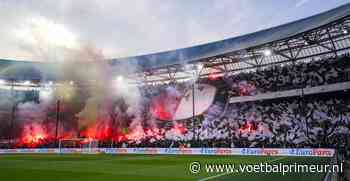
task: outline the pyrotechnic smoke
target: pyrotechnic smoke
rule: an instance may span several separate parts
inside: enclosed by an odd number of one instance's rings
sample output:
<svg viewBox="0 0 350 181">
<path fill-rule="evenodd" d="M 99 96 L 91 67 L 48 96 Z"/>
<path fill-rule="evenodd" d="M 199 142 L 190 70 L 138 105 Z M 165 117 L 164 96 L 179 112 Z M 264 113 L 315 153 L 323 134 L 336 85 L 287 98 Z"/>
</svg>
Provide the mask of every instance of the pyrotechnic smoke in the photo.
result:
<svg viewBox="0 0 350 181">
<path fill-rule="evenodd" d="M 52 126 L 49 122 L 43 123 L 48 120 L 48 109 L 50 109 L 51 100 L 46 97 L 47 92 L 42 92 L 42 98 L 37 102 L 33 101 L 27 102 L 21 102 L 17 105 L 16 118 L 14 121 L 21 123 L 21 129 L 22 129 L 20 134 L 21 138 L 19 144 L 25 144 L 28 146 L 35 146 L 40 143 L 45 139 L 48 139 L 53 135 L 54 129 L 51 129 L 53 125 Z"/>
<path fill-rule="evenodd" d="M 74 137 L 78 136 L 78 132 L 85 133 L 83 136 L 89 136 L 99 138 L 106 138 L 110 136 L 112 127 L 128 128 L 129 135 L 133 130 L 143 132 L 143 105 L 146 99 L 140 95 L 140 91 L 136 85 L 130 85 L 127 81 L 128 76 L 136 67 L 133 65 L 122 67 L 112 67 L 103 55 L 102 51 L 92 46 L 84 46 L 84 43 L 79 42 L 78 37 L 62 24 L 50 20 L 42 17 L 30 19 L 26 22 L 15 32 L 19 39 L 25 44 L 26 50 L 31 52 L 35 61 L 44 61 L 51 64 L 57 72 L 58 76 L 52 88 L 44 91 L 40 90 L 40 101 L 26 100 L 25 95 L 19 95 L 15 96 L 2 94 L 0 102 L 0 110 L 6 112 L 6 120 L 10 120 L 12 111 L 15 115 L 15 119 L 13 122 L 19 125 L 15 128 L 21 131 L 22 142 L 38 141 L 36 138 L 49 137 L 53 137 L 54 133 L 56 117 L 56 101 L 59 100 L 60 104 L 60 112 L 59 137 Z M 31 78 L 35 77 L 40 79 L 41 83 L 47 83 L 46 76 L 48 70 L 44 70 L 37 67 L 27 67 L 22 65 L 14 65 L 1 70 L 0 74 L 4 76 L 13 77 L 21 74 L 21 78 Z M 125 105 L 121 108 L 117 100 L 123 100 Z M 34 72 L 34 73 L 26 75 L 26 72 Z M 15 112 L 11 109 L 16 106 Z M 148 125 L 154 125 L 151 121 Z"/>
<path fill-rule="evenodd" d="M 70 80 L 74 82 L 72 86 L 76 87 L 75 92 L 75 96 L 71 99 L 82 99 L 81 94 L 88 95 L 83 108 L 80 112 L 76 114 L 79 120 L 79 129 L 82 130 L 87 129 L 85 136 L 100 138 L 106 138 L 110 136 L 112 128 L 114 130 L 115 125 L 128 126 L 131 132 L 141 126 L 142 119 L 141 95 L 137 86 L 128 84 L 126 77 L 126 75 L 121 74 L 121 72 L 113 72 L 113 70 L 100 51 L 90 47 L 87 47 L 79 52 L 74 56 L 67 59 L 62 67 L 62 72 L 64 72 L 64 80 Z M 126 109 L 120 109 L 116 103 L 119 99 L 123 99 Z M 131 122 L 131 124 L 123 123 L 124 122 Z M 130 70 L 132 68 L 125 68 L 126 70 Z"/>
<path fill-rule="evenodd" d="M 154 116 L 161 120 L 172 120 L 175 114 L 177 108 L 184 93 L 180 91 L 174 86 L 168 86 L 162 90 L 161 90 L 158 96 L 154 97 L 152 102 L 151 109 L 153 116 Z"/>
<path fill-rule="evenodd" d="M 81 50 L 80 50 L 73 55 L 66 58 L 61 68 L 63 79 L 67 81 L 66 85 L 62 89 L 63 93 L 73 94 L 72 97 L 63 98 L 67 104 L 71 104 L 73 100 L 81 99 L 85 98 L 81 96 L 85 94 L 88 98 L 85 103 L 84 108 L 77 115 L 79 118 L 79 124 L 80 128 L 87 126 L 99 119 L 102 119 L 106 117 L 106 113 L 102 112 L 107 108 L 109 101 L 111 101 L 111 87 L 110 89 L 111 81 L 111 73 L 110 68 L 108 64 L 105 60 L 101 52 L 91 47 L 87 47 Z M 69 87 L 74 87 L 74 89 L 69 89 Z"/>
<path fill-rule="evenodd" d="M 60 121 L 59 133 L 60 137 L 69 137 L 82 136 L 99 139 L 109 139 L 117 133 L 121 133 L 129 139 L 138 141 L 148 136 L 159 140 L 165 131 L 157 128 L 155 120 L 148 109 L 152 98 L 143 95 L 141 90 L 136 85 L 127 83 L 130 78 L 130 72 L 134 72 L 137 67 L 133 64 L 120 67 L 111 66 L 104 56 L 101 50 L 92 46 L 83 46 L 72 33 L 67 30 L 63 25 L 40 19 L 31 23 L 30 30 L 18 33 L 27 39 L 30 34 L 34 36 L 27 41 L 33 45 L 33 51 L 39 59 L 49 62 L 58 69 L 58 76 L 53 89 L 49 92 L 41 92 L 41 98 L 40 103 L 32 102 L 26 102 L 18 104 L 17 117 L 17 121 L 23 123 L 22 127 L 24 140 L 28 140 L 37 141 L 43 138 L 53 136 L 52 130 L 53 130 L 56 117 L 56 101 L 61 104 L 59 113 Z M 168 86 L 165 90 L 169 96 L 165 97 L 169 110 L 174 112 L 178 103 L 177 99 L 183 95 L 174 86 Z M 63 38 L 58 40 L 49 36 L 56 33 L 63 35 L 69 35 L 69 40 L 71 47 L 67 45 Z M 176 125 L 173 130 L 174 134 L 184 134 L 185 129 Z M 216 108 L 214 107 L 209 110 L 209 114 L 216 114 Z M 60 29 L 61 32 L 50 31 L 52 29 Z M 44 29 L 39 27 L 44 27 L 45 32 L 35 32 Z M 45 82 L 45 76 L 41 76 L 43 82 Z M 43 47 L 51 47 L 44 51 Z M 1 99 L 0 105 L 4 103 Z M 41 75 L 46 75 L 43 71 Z M 43 35 L 48 37 L 39 37 Z M 119 131 L 122 129 L 126 131 Z"/>
<path fill-rule="evenodd" d="M 101 51 L 91 46 L 86 46 L 80 49 L 70 50 L 64 54 L 64 58 L 56 62 L 50 61 L 59 71 L 58 79 L 53 89 L 49 92 L 44 92 L 40 97 L 44 98 L 40 104 L 33 102 L 27 102 L 18 104 L 17 119 L 22 124 L 23 138 L 33 134 L 28 132 L 28 130 L 39 130 L 39 129 L 27 129 L 28 126 L 32 128 L 34 124 L 36 128 L 40 126 L 44 129 L 44 120 L 51 118 L 51 121 L 55 121 L 56 101 L 59 100 L 61 105 L 60 112 L 60 137 L 64 137 L 64 135 L 79 135 L 70 133 L 74 130 L 81 132 L 83 136 L 98 138 L 106 138 L 110 137 L 112 127 L 115 125 L 126 127 L 130 132 L 136 130 L 141 131 L 143 118 L 141 114 L 143 113 L 142 101 L 145 99 L 140 96 L 139 88 L 135 85 L 128 84 L 127 79 L 127 74 L 135 67 L 118 67 L 118 70 L 128 70 L 128 72 L 114 70 L 109 63 L 104 57 Z M 116 103 L 118 99 L 123 99 L 126 109 L 120 109 Z M 51 55 L 42 57 L 53 57 Z M 5 103 L 2 99 L 1 104 Z M 49 111 L 51 115 L 48 117 Z"/>
</svg>

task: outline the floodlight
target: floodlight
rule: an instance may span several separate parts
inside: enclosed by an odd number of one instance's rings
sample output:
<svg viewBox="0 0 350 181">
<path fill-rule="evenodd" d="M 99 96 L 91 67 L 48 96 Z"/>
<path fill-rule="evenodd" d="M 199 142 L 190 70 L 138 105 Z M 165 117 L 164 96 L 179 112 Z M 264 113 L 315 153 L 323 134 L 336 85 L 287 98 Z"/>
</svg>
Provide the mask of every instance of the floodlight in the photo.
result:
<svg viewBox="0 0 350 181">
<path fill-rule="evenodd" d="M 22 83 L 25 85 L 30 85 L 32 83 L 30 81 L 26 81 Z"/>
<path fill-rule="evenodd" d="M 53 93 L 51 89 L 42 89 L 41 91 L 40 89 L 39 96 L 41 100 L 50 100 L 52 97 L 52 93 Z"/>
<path fill-rule="evenodd" d="M 265 56 L 270 56 L 272 53 L 272 51 L 268 49 L 267 50 L 263 50 L 265 51 L 263 52 Z"/>
<path fill-rule="evenodd" d="M 201 70 L 205 67 L 201 64 L 197 64 L 196 66 L 197 70 Z"/>
<path fill-rule="evenodd" d="M 118 82 L 122 82 L 124 79 L 124 77 L 120 75 L 119 76 L 118 75 L 116 79 Z"/>
</svg>

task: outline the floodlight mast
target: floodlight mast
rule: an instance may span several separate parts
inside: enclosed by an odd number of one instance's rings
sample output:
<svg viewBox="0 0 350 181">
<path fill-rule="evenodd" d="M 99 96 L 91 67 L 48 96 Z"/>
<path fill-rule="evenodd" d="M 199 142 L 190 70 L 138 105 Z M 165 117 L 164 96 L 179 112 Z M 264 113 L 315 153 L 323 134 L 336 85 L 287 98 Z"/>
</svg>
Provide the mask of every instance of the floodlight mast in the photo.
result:
<svg viewBox="0 0 350 181">
<path fill-rule="evenodd" d="M 12 101 L 11 118 L 10 128 L 11 132 L 9 135 L 9 144 L 11 145 L 12 140 L 15 140 L 14 129 L 14 122 L 16 118 L 16 112 L 18 104 L 15 99 L 14 96 L 15 96 L 14 91 L 14 80 L 12 80 L 11 83 L 11 99 Z"/>
<path fill-rule="evenodd" d="M 60 99 L 57 99 L 56 102 L 56 121 L 55 132 L 55 136 L 56 144 L 57 146 L 58 136 L 58 131 L 60 116 Z"/>
<path fill-rule="evenodd" d="M 200 74 L 204 67 L 204 65 L 202 64 L 197 64 L 193 72 L 192 77 L 193 82 L 192 85 L 192 118 L 193 134 L 192 139 L 195 140 L 197 139 L 196 134 L 196 123 L 195 125 L 196 119 L 196 115 L 195 110 L 196 112 L 195 103 L 195 94 L 197 78 L 198 78 Z"/>
</svg>

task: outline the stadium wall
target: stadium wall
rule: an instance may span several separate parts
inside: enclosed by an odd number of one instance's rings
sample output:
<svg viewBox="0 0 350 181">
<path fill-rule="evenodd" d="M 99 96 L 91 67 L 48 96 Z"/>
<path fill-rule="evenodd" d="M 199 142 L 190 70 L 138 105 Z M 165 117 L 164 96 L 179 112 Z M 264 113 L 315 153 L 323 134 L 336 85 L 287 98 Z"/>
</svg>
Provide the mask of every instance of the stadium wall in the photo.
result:
<svg viewBox="0 0 350 181">
<path fill-rule="evenodd" d="M 64 148 L 58 149 L 60 148 L 47 149 L 42 148 L 38 149 L 1 149 L 0 154 L 53 154 L 98 154 L 102 153 L 109 154 L 135 154 L 158 155 L 226 155 L 245 156 L 249 155 L 254 156 L 303 156 L 326 157 L 333 157 L 335 154 L 335 150 L 326 148 L 317 148 L 313 149 L 311 148 L 289 149 L 267 148 Z"/>
</svg>

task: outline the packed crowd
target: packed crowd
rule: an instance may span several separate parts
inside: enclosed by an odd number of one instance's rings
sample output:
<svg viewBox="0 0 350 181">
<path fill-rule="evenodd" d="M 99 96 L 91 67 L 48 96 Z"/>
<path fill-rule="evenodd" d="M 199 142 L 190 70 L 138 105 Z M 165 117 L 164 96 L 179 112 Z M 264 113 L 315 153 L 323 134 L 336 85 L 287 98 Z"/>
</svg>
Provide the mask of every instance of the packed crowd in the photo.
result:
<svg viewBox="0 0 350 181">
<path fill-rule="evenodd" d="M 332 57 L 324 58 L 320 60 L 312 60 L 309 62 L 301 62 L 271 66 L 265 69 L 257 68 L 256 72 L 240 73 L 236 75 L 226 77 L 226 81 L 230 84 L 233 91 L 233 95 L 237 96 L 254 95 L 262 93 L 286 90 L 324 85 L 341 82 L 348 81 L 350 80 L 350 70 L 349 55 L 345 55 L 336 58 Z"/>
<path fill-rule="evenodd" d="M 313 95 L 301 97 L 283 98 L 260 101 L 237 103 L 227 105 L 225 100 L 219 95 L 214 103 L 205 114 L 189 120 L 173 121 L 168 124 L 149 127 L 142 127 L 133 133 L 128 134 L 129 138 L 115 138 L 111 144 L 111 140 L 101 141 L 99 146 L 136 147 L 179 147 L 183 146 L 190 147 L 327 147 L 342 148 L 350 145 L 350 94 L 345 89 L 344 92 Z M 323 60 L 298 63 L 282 66 L 271 67 L 252 73 L 242 73 L 222 79 L 229 85 L 230 90 L 236 91 L 237 95 L 250 95 L 260 93 L 278 91 L 296 88 L 307 87 L 350 81 L 350 71 L 349 56 L 345 55 L 339 58 L 328 58 Z M 163 89 L 169 89 L 170 85 L 149 86 L 142 93 L 142 97 L 151 97 L 161 94 Z M 179 90 L 186 89 L 189 85 L 184 83 L 176 86 L 181 86 Z M 51 142 L 41 147 L 56 146 Z M 177 89 L 171 89 L 171 93 Z M 149 111 L 149 107 L 143 110 Z M 7 142 L 4 142 L 5 147 Z"/>
<path fill-rule="evenodd" d="M 158 139 L 152 135 L 139 142 L 129 142 L 128 147 L 149 146 L 176 147 L 183 145 L 187 145 L 191 147 L 296 147 L 326 147 L 337 148 L 344 147 L 349 144 L 350 128 L 350 94 L 346 92 L 344 93 L 333 93 L 331 98 L 327 95 L 316 95 L 304 97 L 287 99 L 272 100 L 268 101 L 231 104 L 222 118 L 216 118 L 222 108 L 219 106 L 211 108 L 200 123 L 193 126 L 192 122 L 185 122 L 181 123 L 181 129 L 176 129 L 172 128 L 164 131 L 165 136 Z"/>
<path fill-rule="evenodd" d="M 181 131 L 177 129 L 169 129 L 163 132 L 164 136 L 159 141 L 155 138 L 151 136 L 137 144 L 131 143 L 127 146 L 139 146 L 139 144 L 146 146 L 178 146 L 184 144 L 193 147 L 306 147 L 339 147 L 347 145 L 350 132 L 350 96 L 346 93 L 340 92 L 327 95 L 312 95 L 301 97 L 285 98 L 252 102 L 248 102 L 231 104 L 227 108 L 217 103 L 209 109 L 207 113 L 194 123 L 190 120 L 179 123 L 186 128 Z M 223 78 L 230 87 L 231 93 L 238 95 L 254 95 L 260 93 L 270 92 L 323 85 L 331 84 L 350 80 L 350 73 L 349 55 L 344 55 L 338 58 L 330 57 L 319 60 L 313 60 L 309 62 L 302 62 L 281 66 L 275 66 L 264 69 L 259 69 L 253 73 L 243 73 Z M 225 111 L 224 115 L 220 114 Z"/>
<path fill-rule="evenodd" d="M 223 118 L 219 119 L 215 119 L 206 126 L 200 127 L 200 139 L 231 139 L 232 146 L 237 147 L 262 147 L 266 146 L 273 147 L 303 147 L 307 146 L 316 147 L 335 147 L 341 144 L 346 144 L 346 139 L 350 132 L 350 98 L 342 96 L 329 98 L 323 98 L 324 94 L 318 96 L 312 96 L 295 99 L 296 98 L 256 102 L 242 103 L 232 104 Z"/>
</svg>

